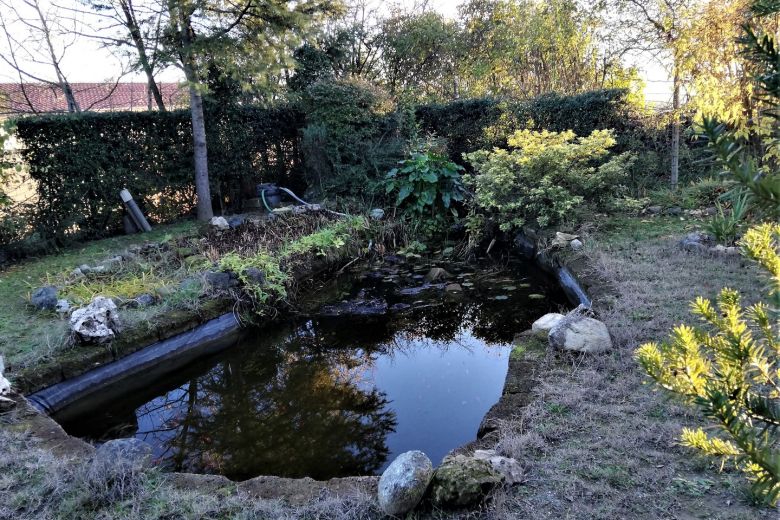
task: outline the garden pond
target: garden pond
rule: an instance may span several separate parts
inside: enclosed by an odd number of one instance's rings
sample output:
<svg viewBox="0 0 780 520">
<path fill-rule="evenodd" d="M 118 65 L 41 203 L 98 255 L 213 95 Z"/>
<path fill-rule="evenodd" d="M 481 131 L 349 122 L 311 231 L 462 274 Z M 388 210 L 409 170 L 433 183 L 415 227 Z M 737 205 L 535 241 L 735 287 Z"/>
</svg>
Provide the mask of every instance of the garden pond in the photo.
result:
<svg viewBox="0 0 780 520">
<path fill-rule="evenodd" d="M 446 273 L 430 271 L 432 266 L 398 261 L 355 268 L 320 285 L 303 301 L 303 311 L 286 321 L 261 328 L 244 330 L 234 345 L 211 357 L 200 360 L 139 391 L 62 423 L 68 433 L 97 442 L 134 436 L 152 445 L 155 460 L 166 470 L 224 475 L 237 481 L 261 475 L 324 478 L 379 474 L 400 453 L 414 449 L 424 451 L 437 465 L 448 452 L 475 439 L 482 417 L 501 396 L 514 336 L 527 329 L 540 315 L 566 307 L 565 297 L 554 281 L 530 264 L 517 261 L 480 265 L 440 264 Z M 430 274 L 444 275 L 440 280 L 430 280 Z"/>
</svg>

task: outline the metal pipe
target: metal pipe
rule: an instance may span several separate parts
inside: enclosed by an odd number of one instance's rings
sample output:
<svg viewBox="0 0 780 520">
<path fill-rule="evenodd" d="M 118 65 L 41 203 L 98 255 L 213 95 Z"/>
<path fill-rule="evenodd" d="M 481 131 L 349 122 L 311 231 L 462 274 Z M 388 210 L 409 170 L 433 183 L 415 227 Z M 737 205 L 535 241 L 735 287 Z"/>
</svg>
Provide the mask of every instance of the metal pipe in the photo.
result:
<svg viewBox="0 0 780 520">
<path fill-rule="evenodd" d="M 151 231 L 151 227 L 138 206 L 127 189 L 122 189 L 120 192 L 120 196 L 122 200 L 137 228 L 147 232 Z"/>
</svg>

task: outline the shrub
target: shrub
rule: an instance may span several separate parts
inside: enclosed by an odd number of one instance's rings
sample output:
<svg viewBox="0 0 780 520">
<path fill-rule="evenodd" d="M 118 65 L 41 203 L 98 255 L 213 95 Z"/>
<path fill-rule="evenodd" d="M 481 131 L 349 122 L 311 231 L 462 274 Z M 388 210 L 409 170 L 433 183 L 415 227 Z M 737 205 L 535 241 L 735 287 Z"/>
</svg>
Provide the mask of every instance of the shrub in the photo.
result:
<svg viewBox="0 0 780 520">
<path fill-rule="evenodd" d="M 385 190 L 387 194 L 396 194 L 395 205 L 416 222 L 427 221 L 431 228 L 439 228 L 443 226 L 448 215 L 457 216 L 457 211 L 452 204 L 464 200 L 465 192 L 461 179 L 461 172 L 463 168 L 443 156 L 432 151 L 413 151 L 409 158 L 400 161 L 397 167 L 386 173 Z"/>
<path fill-rule="evenodd" d="M 303 131 L 303 152 L 309 189 L 318 195 L 332 197 L 371 197 L 378 192 L 381 176 L 400 158 L 405 141 L 400 135 L 401 124 L 395 116 L 395 107 L 387 94 L 379 88 L 370 83 L 354 80 L 326 80 L 317 82 L 308 88 L 302 102 L 306 113 L 306 127 Z"/>
<path fill-rule="evenodd" d="M 486 216 L 498 224 L 501 230 L 506 231 L 526 225 L 545 227 L 557 224 L 567 219 L 572 211 L 587 201 L 597 206 L 625 189 L 622 184 L 633 158 L 630 154 L 622 154 L 608 159 L 615 140 L 611 130 L 596 130 L 586 137 L 578 137 L 571 131 L 558 132 L 521 130 L 514 133 L 509 139 L 510 150 L 498 149 L 467 154 L 465 158 L 473 165 L 476 174 L 466 176 L 466 182 L 475 192 L 471 217 Z"/>
<path fill-rule="evenodd" d="M 780 496 L 780 453 L 778 449 L 780 420 L 780 375 L 777 369 L 780 355 L 780 224 L 765 224 L 747 231 L 742 243 L 745 253 L 770 274 L 767 302 L 758 303 L 746 309 L 742 309 L 739 292 L 731 289 L 722 289 L 716 305 L 700 297 L 692 305 L 692 311 L 708 326 L 704 329 L 681 324 L 673 330 L 670 341 L 661 344 L 651 343 L 640 346 L 635 357 L 651 377 L 662 387 L 680 396 L 689 403 L 699 408 L 706 417 L 716 422 L 721 434 L 712 436 L 701 429 L 683 429 L 681 442 L 706 454 L 735 460 L 739 468 L 750 477 L 755 495 L 775 504 Z"/>
</svg>

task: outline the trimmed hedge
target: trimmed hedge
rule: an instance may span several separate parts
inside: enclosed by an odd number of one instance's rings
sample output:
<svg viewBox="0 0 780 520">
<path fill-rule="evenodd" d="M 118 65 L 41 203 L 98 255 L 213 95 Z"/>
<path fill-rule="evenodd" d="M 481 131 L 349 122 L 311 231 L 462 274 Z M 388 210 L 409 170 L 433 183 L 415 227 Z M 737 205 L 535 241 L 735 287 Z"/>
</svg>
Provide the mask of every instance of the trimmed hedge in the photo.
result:
<svg viewBox="0 0 780 520">
<path fill-rule="evenodd" d="M 1 217 L 12 228 L 14 219 L 24 222 L 24 230 L 0 234 L 13 242 L 23 236 L 48 246 L 61 245 L 72 239 L 95 239 L 120 232 L 122 212 L 118 192 L 127 187 L 154 223 L 168 222 L 189 213 L 194 207 L 192 144 L 189 111 L 88 113 L 18 119 L 15 130 L 22 146 L 20 154 L 37 186 L 37 201 L 18 215 Z M 303 109 L 293 103 L 270 108 L 247 106 L 208 106 L 206 117 L 210 174 L 216 212 L 241 210 L 241 201 L 252 196 L 258 182 L 275 182 L 303 193 L 313 176 L 303 174 L 304 154 L 300 140 L 308 124 L 327 124 L 321 121 L 310 121 Z M 446 138 L 451 159 L 463 165 L 463 153 L 506 144 L 506 137 L 517 128 L 572 129 L 580 135 L 588 135 L 593 129 L 616 128 L 621 150 L 641 143 L 634 131 L 641 126 L 632 118 L 622 90 L 601 90 L 573 96 L 547 95 L 525 101 L 501 101 L 494 99 L 474 99 L 417 106 L 415 116 L 421 130 Z M 389 129 L 398 126 L 398 114 L 384 115 Z M 367 154 L 362 143 L 353 144 L 362 159 Z M 322 162 L 307 149 L 309 164 Z M 366 133 L 362 127 L 347 135 L 358 136 Z M 8 242 L 2 246 L 7 252 L 16 248 Z"/>
<path fill-rule="evenodd" d="M 603 89 L 570 96 L 563 96 L 555 93 L 545 94 L 528 100 L 508 101 L 489 98 L 462 100 L 441 104 L 420 105 L 416 110 L 416 116 L 422 130 L 446 138 L 451 159 L 462 164 L 462 154 L 495 146 L 504 147 L 508 136 L 517 129 L 549 130 L 559 132 L 570 129 L 580 136 L 590 135 L 593 130 L 614 129 L 619 137 L 627 132 L 643 131 L 640 121 L 635 118 L 627 101 L 628 91 L 623 89 Z M 626 145 L 619 139 L 617 151 L 625 151 Z"/>
<path fill-rule="evenodd" d="M 122 208 L 117 193 L 127 187 L 154 223 L 167 222 L 189 213 L 194 206 L 191 124 L 188 111 L 92 113 L 19 119 L 15 131 L 22 145 L 20 154 L 37 186 L 37 200 L 30 221 L 33 231 L 42 239 L 60 244 L 69 239 L 92 239 L 114 234 L 121 229 Z M 303 115 L 293 107 L 284 106 L 270 109 L 249 107 L 208 114 L 208 136 L 210 172 L 217 206 L 238 208 L 243 194 L 249 194 L 257 182 L 279 182 L 296 185 L 288 180 L 299 174 L 298 131 L 303 123 Z"/>
</svg>

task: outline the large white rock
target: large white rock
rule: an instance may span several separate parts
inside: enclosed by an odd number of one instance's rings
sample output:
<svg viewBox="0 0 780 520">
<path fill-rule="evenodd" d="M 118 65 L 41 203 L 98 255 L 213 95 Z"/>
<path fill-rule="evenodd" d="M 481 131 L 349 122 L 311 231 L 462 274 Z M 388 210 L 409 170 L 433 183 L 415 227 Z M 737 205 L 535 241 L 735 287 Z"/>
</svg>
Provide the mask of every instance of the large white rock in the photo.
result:
<svg viewBox="0 0 780 520">
<path fill-rule="evenodd" d="M 70 325 L 77 338 L 84 343 L 104 343 L 113 340 L 120 328 L 120 322 L 117 308 L 114 302 L 109 298 L 98 296 L 86 307 L 77 309 L 71 313 Z"/>
<path fill-rule="evenodd" d="M 224 217 L 220 216 L 214 216 L 210 221 L 210 226 L 220 231 L 225 231 L 231 228 L 228 222 Z"/>
<path fill-rule="evenodd" d="M 565 317 L 563 314 L 557 313 L 548 313 L 543 316 L 537 320 L 532 324 L 532 332 L 548 332 L 556 325 Z"/>
<path fill-rule="evenodd" d="M 587 317 L 583 314 L 584 308 L 580 306 L 560 320 L 550 331 L 548 337 L 550 346 L 556 349 L 587 353 L 597 353 L 606 351 L 612 348 L 612 341 L 608 329 L 604 323 L 593 318 Z"/>
<path fill-rule="evenodd" d="M 378 493 L 379 505 L 386 514 L 396 516 L 401 516 L 415 508 L 423 497 L 433 476 L 433 467 L 429 458 L 423 453 L 419 451 L 409 451 L 400 455 L 389 465 L 380 478 L 378 486 Z"/>
<path fill-rule="evenodd" d="M 5 369 L 3 356 L 0 356 L 0 397 L 11 393 L 11 385 L 9 381 L 4 377 L 4 371 Z"/>
</svg>

